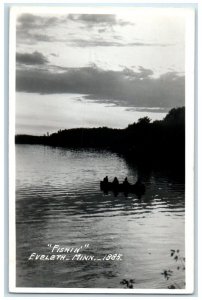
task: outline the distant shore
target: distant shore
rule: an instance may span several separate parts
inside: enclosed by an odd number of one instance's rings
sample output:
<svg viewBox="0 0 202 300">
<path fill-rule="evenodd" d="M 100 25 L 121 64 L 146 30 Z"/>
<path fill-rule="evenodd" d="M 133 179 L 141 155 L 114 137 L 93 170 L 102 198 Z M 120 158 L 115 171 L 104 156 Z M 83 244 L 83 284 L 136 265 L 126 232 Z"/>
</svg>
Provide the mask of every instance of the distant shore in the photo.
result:
<svg viewBox="0 0 202 300">
<path fill-rule="evenodd" d="M 130 124 L 126 129 L 114 129 L 105 127 L 93 128 L 81 128 L 61 130 L 55 133 L 41 136 L 25 135 L 15 135 L 15 144 L 32 144 L 47 145 L 57 147 L 62 147 L 78 149 L 86 149 L 91 148 L 99 150 L 109 150 L 123 155 L 132 161 L 153 162 L 151 163 L 161 162 L 178 165 L 183 167 L 185 163 L 185 107 L 171 109 L 163 120 L 151 122 L 149 118 L 146 117 L 139 119 L 137 123 Z"/>
</svg>

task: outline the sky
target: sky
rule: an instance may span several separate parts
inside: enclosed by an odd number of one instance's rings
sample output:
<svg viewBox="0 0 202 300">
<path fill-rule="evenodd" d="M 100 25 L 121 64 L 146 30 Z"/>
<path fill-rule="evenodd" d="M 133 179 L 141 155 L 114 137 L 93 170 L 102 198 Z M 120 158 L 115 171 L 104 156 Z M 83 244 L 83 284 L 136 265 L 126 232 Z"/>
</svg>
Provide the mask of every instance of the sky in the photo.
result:
<svg viewBox="0 0 202 300">
<path fill-rule="evenodd" d="M 23 133 L 40 135 L 55 132 L 60 129 L 80 127 L 93 127 L 106 126 L 116 128 L 123 128 L 143 117 L 148 115 L 151 120 L 162 119 L 171 108 L 183 106 L 185 101 L 185 15 L 182 9 L 136 8 L 118 10 L 72 11 L 66 8 L 59 10 L 51 8 L 41 12 L 31 7 L 25 11 L 16 12 L 16 134 Z"/>
</svg>

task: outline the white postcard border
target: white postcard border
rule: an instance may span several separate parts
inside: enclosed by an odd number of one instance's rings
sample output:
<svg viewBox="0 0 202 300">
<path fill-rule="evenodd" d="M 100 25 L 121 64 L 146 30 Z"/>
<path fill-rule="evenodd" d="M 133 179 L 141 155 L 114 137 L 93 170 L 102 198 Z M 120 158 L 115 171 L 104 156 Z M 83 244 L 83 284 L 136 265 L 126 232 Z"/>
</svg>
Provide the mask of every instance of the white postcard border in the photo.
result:
<svg viewBox="0 0 202 300">
<path fill-rule="evenodd" d="M 181 8 L 186 11 L 187 24 L 186 35 L 186 99 L 185 103 L 186 109 L 186 168 L 185 197 L 186 199 L 185 228 L 186 276 L 186 288 L 182 290 L 154 289 L 136 289 L 132 290 L 116 289 L 101 289 L 95 288 L 89 289 L 79 288 L 24 288 L 16 287 L 16 253 L 15 255 L 16 247 L 15 214 L 15 145 L 14 143 L 15 129 L 15 56 L 16 43 L 15 30 L 16 26 L 15 11 L 24 11 L 32 9 L 32 11 L 47 11 L 53 8 L 45 7 L 29 6 L 26 8 L 14 6 L 11 11 L 10 18 L 9 57 L 9 291 L 16 293 L 84 293 L 93 294 L 91 293 L 112 294 L 116 293 L 123 294 L 192 294 L 194 290 L 194 202 L 194 50 L 194 38 L 195 34 L 194 21 L 194 9 L 190 8 Z M 66 7 L 70 13 L 75 12 L 79 13 L 84 12 L 96 13 L 97 7 Z M 115 7 L 102 8 L 102 12 L 108 13 L 120 10 L 123 11 L 123 8 Z M 54 8 L 54 12 L 64 10 L 63 6 L 58 9 Z M 101 13 L 101 9 L 99 6 L 99 13 Z M 161 8 L 167 10 L 172 8 Z"/>
</svg>

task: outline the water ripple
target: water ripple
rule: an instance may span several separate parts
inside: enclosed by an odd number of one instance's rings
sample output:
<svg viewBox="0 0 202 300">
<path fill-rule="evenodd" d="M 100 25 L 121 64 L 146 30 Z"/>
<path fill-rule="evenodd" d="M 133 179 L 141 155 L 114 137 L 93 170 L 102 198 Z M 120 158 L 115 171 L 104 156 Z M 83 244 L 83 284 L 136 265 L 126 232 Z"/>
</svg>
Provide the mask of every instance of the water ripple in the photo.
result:
<svg viewBox="0 0 202 300">
<path fill-rule="evenodd" d="M 122 181 L 127 175 L 129 182 L 136 182 L 139 171 L 127 164 L 125 160 L 117 155 L 106 152 L 83 151 L 72 151 L 56 148 L 37 146 L 18 146 L 16 148 L 17 165 L 16 172 L 16 205 L 17 259 L 17 286 L 60 287 L 109 287 L 122 288 L 120 281 L 124 278 L 136 278 L 138 288 L 164 288 L 166 284 L 159 274 L 170 265 L 169 250 L 176 247 L 184 251 L 184 216 L 185 210 L 184 183 L 163 174 L 153 172 L 142 175 L 146 185 L 146 193 L 140 199 L 135 195 L 129 194 L 127 198 L 121 193 L 115 197 L 112 192 L 105 196 L 100 190 L 99 183 L 104 176 L 108 175 L 111 181 L 115 175 Z M 102 257 L 110 253 L 123 253 L 123 260 L 118 262 L 114 261 L 96 262 L 91 263 L 75 261 L 65 263 L 57 262 L 44 264 L 33 262 L 27 263 L 27 257 L 33 252 L 47 252 L 47 243 L 76 246 L 89 243 L 89 253 Z M 177 277 L 176 282 L 183 280 L 183 276 Z"/>
</svg>

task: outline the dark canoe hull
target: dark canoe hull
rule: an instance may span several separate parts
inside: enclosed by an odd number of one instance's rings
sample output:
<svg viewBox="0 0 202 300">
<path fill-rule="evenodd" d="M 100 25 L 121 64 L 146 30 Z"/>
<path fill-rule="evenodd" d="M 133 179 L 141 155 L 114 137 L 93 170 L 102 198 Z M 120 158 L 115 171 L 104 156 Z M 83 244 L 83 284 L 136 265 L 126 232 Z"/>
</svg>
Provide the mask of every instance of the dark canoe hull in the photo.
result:
<svg viewBox="0 0 202 300">
<path fill-rule="evenodd" d="M 128 193 L 142 194 L 142 196 L 145 192 L 145 185 L 141 183 L 135 183 L 134 185 L 130 184 L 124 185 L 126 184 L 115 184 L 111 182 L 108 182 L 100 181 L 100 189 L 103 191 L 123 192 Z"/>
</svg>

